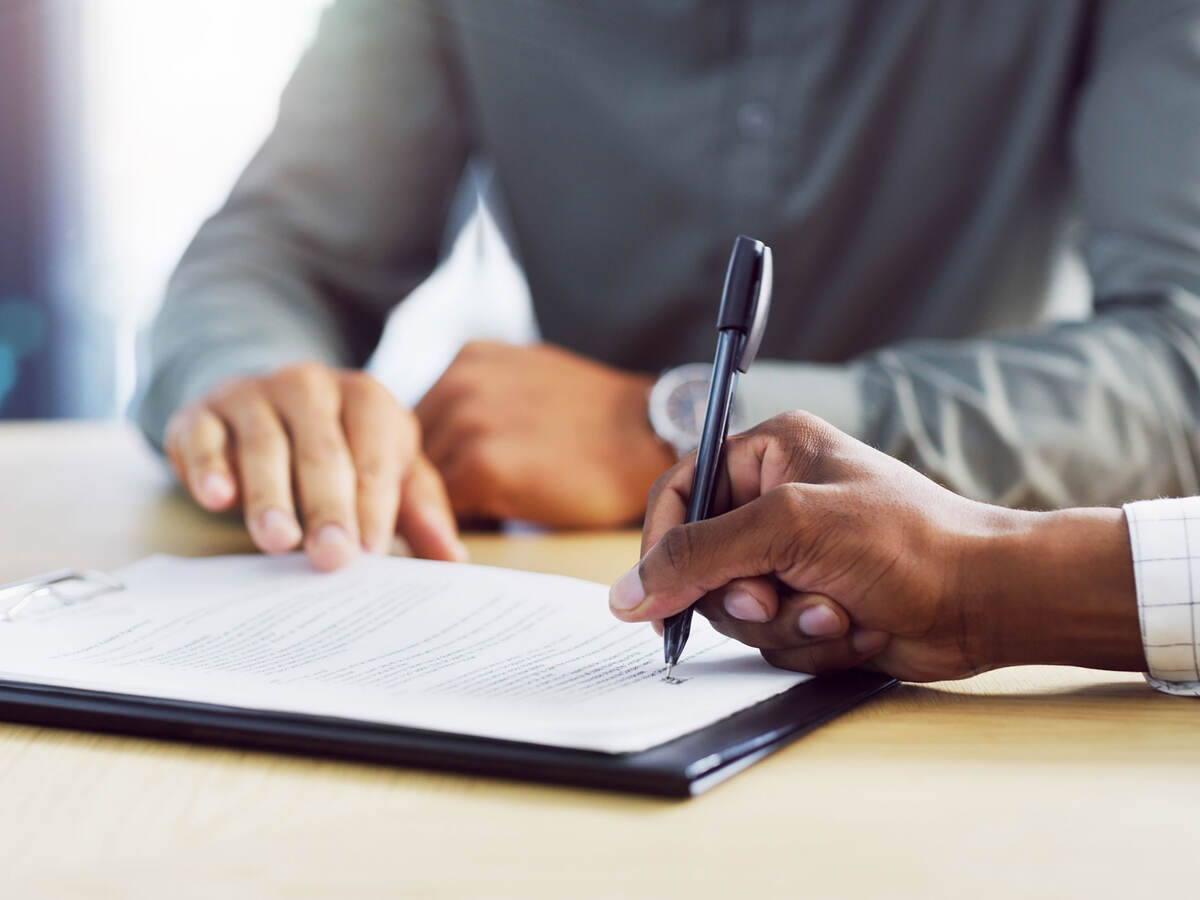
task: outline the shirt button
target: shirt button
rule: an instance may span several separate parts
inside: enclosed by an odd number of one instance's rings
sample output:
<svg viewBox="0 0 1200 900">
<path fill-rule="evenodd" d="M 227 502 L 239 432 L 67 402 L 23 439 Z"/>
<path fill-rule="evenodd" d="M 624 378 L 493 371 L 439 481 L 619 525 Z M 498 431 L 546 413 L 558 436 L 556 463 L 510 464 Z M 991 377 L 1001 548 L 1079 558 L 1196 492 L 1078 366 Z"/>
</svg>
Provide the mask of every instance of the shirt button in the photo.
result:
<svg viewBox="0 0 1200 900">
<path fill-rule="evenodd" d="M 754 140 L 763 140 L 769 138 L 774 130 L 774 117 L 766 104 L 760 101 L 747 101 L 740 106 L 737 112 L 737 123 L 739 131 L 744 137 Z"/>
</svg>

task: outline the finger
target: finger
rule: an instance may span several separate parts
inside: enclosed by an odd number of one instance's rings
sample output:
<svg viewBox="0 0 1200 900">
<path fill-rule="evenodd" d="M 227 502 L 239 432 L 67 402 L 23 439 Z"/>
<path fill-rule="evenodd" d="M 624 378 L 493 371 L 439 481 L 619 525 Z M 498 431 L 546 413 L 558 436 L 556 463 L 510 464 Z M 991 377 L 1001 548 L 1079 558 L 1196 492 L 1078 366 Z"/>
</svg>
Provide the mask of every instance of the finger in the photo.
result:
<svg viewBox="0 0 1200 900">
<path fill-rule="evenodd" d="M 828 425 L 816 417 L 799 411 L 793 411 L 775 417 L 732 439 L 733 451 L 726 454 L 726 464 L 732 487 L 734 505 L 741 505 L 783 484 L 791 482 L 809 482 L 819 475 L 822 461 L 835 452 L 838 444 L 852 439 L 835 433 Z"/>
<path fill-rule="evenodd" d="M 176 461 L 178 475 L 197 502 L 206 509 L 217 511 L 231 508 L 237 494 L 237 486 L 229 463 L 230 439 L 227 427 L 218 415 L 204 405 L 194 405 L 173 417 L 166 430 L 166 442 L 170 456 Z"/>
<path fill-rule="evenodd" d="M 260 549 L 269 553 L 287 552 L 296 548 L 302 536 L 296 517 L 291 484 L 288 440 L 281 421 L 264 394 L 257 391 L 240 391 L 215 398 L 214 405 L 234 434 L 237 466 L 243 498 L 243 513 L 251 538 Z"/>
<path fill-rule="evenodd" d="M 763 658 L 773 666 L 814 675 L 832 674 L 858 666 L 885 650 L 889 637 L 885 632 L 857 629 L 845 637 L 789 649 L 767 649 L 762 651 Z"/>
<path fill-rule="evenodd" d="M 643 530 L 642 555 L 673 526 L 686 521 L 695 468 L 695 453 L 671 469 L 655 483 L 648 498 Z M 709 515 L 716 515 L 732 509 L 730 484 L 725 469 L 718 471 L 709 511 Z"/>
<path fill-rule="evenodd" d="M 820 594 L 806 593 L 787 596 L 780 602 L 778 614 L 769 621 L 750 621 L 731 615 L 727 605 L 714 603 L 712 599 L 718 593 L 703 600 L 698 608 L 712 623 L 719 632 L 758 649 L 788 649 L 845 637 L 851 629 L 850 618 L 843 607 L 828 597 Z"/>
<path fill-rule="evenodd" d="M 715 518 L 670 528 L 647 552 L 638 566 L 616 581 L 610 592 L 610 606 L 618 617 L 631 622 L 666 617 L 687 608 L 698 599 L 738 578 L 775 574 L 787 570 L 792 587 L 801 591 L 809 586 L 796 581 L 806 575 L 804 564 L 809 553 L 811 520 L 821 518 L 810 514 L 809 489 L 801 485 L 784 485 L 747 504 Z"/>
<path fill-rule="evenodd" d="M 468 561 L 468 551 L 459 538 L 454 516 L 446 490 L 439 475 L 427 459 L 418 454 L 411 464 L 403 488 L 399 519 L 400 529 L 415 555 L 423 558 L 462 562 Z"/>
<path fill-rule="evenodd" d="M 774 434 L 760 426 L 748 432 L 728 438 L 722 454 L 722 468 L 719 474 L 713 502 L 713 512 L 720 513 L 749 503 L 764 493 L 763 478 L 764 459 L 777 441 Z M 682 460 L 658 480 L 651 490 L 644 521 L 642 551 L 643 555 L 674 526 L 684 523 L 698 456 L 694 453 Z M 773 457 L 768 462 L 771 478 L 775 477 L 778 468 Z"/>
<path fill-rule="evenodd" d="M 643 523 L 642 541 L 640 555 L 644 556 L 670 529 L 686 521 L 687 504 L 695 469 L 696 454 L 692 452 L 656 480 L 651 489 L 647 502 L 647 507 Z"/>
<path fill-rule="evenodd" d="M 744 505 L 786 483 L 807 481 L 824 457 L 839 440 L 852 441 L 840 435 L 819 419 L 806 413 L 792 412 L 775 417 L 744 433 L 732 436 L 725 443 L 713 511 L 720 512 Z M 683 460 L 657 481 L 651 493 L 644 522 L 642 549 L 643 555 L 673 527 L 685 522 L 696 458 L 694 454 Z"/>
<path fill-rule="evenodd" d="M 358 554 L 359 540 L 355 505 L 357 482 L 353 462 L 341 423 L 341 399 L 336 380 L 306 366 L 297 376 L 284 379 L 277 384 L 275 398 L 284 422 L 292 438 L 293 471 L 304 528 L 304 548 L 314 566 L 323 571 L 331 571 L 347 563 Z"/>
<path fill-rule="evenodd" d="M 659 637 L 664 637 L 664 622 L 660 619 L 656 619 L 651 621 L 652 628 Z"/>
<path fill-rule="evenodd" d="M 418 434 L 415 420 L 410 420 L 383 386 L 365 373 L 347 373 L 342 380 L 343 409 L 342 422 L 353 465 L 356 481 L 355 502 L 358 526 L 362 547 L 370 553 L 384 554 L 391 550 L 401 499 L 401 484 L 403 475 L 416 453 Z"/>
<path fill-rule="evenodd" d="M 183 412 L 181 411 L 172 416 L 168 421 L 164 433 L 163 449 L 167 461 L 178 482 L 187 489 L 186 480 L 187 476 L 185 467 L 179 451 L 179 445 L 180 441 L 178 435 L 179 423 L 183 418 Z"/>
<path fill-rule="evenodd" d="M 710 619 L 714 617 L 740 622 L 755 623 L 767 623 L 774 619 L 779 611 L 780 599 L 774 580 L 769 577 L 736 579 L 701 599 L 698 609 Z"/>
</svg>

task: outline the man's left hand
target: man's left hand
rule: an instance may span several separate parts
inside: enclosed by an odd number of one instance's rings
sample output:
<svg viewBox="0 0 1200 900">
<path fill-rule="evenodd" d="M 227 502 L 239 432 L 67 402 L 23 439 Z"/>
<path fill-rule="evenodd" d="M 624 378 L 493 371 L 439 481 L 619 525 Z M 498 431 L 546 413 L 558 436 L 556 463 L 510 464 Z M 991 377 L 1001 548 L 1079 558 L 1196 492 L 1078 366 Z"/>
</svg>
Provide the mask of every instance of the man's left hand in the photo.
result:
<svg viewBox="0 0 1200 900">
<path fill-rule="evenodd" d="M 423 429 L 425 452 L 444 478 L 456 514 L 467 517 L 514 518 L 558 527 L 617 526 L 637 521 L 644 513 L 648 492 L 657 477 L 675 462 L 673 451 L 657 439 L 648 422 L 647 399 L 653 377 L 617 370 L 546 344 L 519 346 L 477 341 L 466 346 L 415 409 Z"/>
</svg>

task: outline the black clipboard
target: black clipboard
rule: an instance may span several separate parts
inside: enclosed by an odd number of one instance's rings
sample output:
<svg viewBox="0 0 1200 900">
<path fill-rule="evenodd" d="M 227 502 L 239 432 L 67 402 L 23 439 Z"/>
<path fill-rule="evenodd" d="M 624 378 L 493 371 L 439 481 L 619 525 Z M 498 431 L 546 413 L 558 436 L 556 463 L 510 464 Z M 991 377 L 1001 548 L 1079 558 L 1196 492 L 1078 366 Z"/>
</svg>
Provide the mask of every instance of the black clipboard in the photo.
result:
<svg viewBox="0 0 1200 900">
<path fill-rule="evenodd" d="M 278 712 L 0 680 L 0 719 L 13 722 L 338 758 L 672 797 L 692 797 L 723 781 L 809 731 L 896 683 L 889 677 L 859 670 L 812 679 L 702 729 L 638 753 L 610 754 L 378 724 L 357 720 Z"/>
</svg>

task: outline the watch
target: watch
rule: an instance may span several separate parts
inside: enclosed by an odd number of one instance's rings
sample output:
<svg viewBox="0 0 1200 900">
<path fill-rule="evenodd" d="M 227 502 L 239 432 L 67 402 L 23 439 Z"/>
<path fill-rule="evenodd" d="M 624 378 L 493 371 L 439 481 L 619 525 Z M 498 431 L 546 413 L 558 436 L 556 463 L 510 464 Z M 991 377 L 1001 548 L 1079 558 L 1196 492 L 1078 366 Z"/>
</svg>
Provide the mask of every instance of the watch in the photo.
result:
<svg viewBox="0 0 1200 900">
<path fill-rule="evenodd" d="M 712 365 L 704 363 L 689 363 L 670 369 L 663 373 L 654 385 L 649 395 L 648 408 L 651 427 L 659 438 L 672 447 L 679 458 L 686 456 L 698 447 L 705 418 L 712 370 Z M 730 432 L 737 432 L 740 419 L 736 397 L 730 416 Z"/>
</svg>

